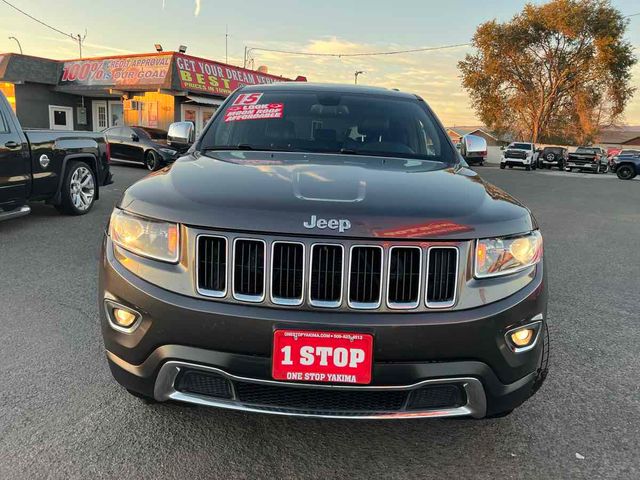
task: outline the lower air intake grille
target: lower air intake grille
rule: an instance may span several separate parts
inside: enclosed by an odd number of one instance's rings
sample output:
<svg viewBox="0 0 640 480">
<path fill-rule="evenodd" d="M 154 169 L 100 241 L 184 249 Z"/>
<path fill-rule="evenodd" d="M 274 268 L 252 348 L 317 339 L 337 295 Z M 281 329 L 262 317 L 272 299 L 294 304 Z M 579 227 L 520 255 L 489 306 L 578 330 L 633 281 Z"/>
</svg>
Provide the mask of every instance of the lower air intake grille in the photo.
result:
<svg viewBox="0 0 640 480">
<path fill-rule="evenodd" d="M 393 308 L 416 308 L 419 304 L 419 298 L 422 250 L 417 247 L 399 247 L 391 249 L 390 254 L 389 284 L 388 293 L 388 299 L 389 305 Z"/>
<path fill-rule="evenodd" d="M 314 245 L 312 248 L 312 256 L 310 280 L 310 299 L 313 305 L 324 307 L 332 307 L 339 306 L 342 296 L 343 249 L 343 247 L 338 245 Z"/>
<path fill-rule="evenodd" d="M 449 248 L 431 248 L 429 251 L 428 268 L 427 291 L 427 305 L 435 307 L 447 307 L 452 305 L 455 301 L 456 282 L 458 263 L 458 250 L 453 247 Z"/>
<path fill-rule="evenodd" d="M 261 301 L 264 295 L 265 245 L 263 241 L 243 239 L 238 239 L 235 241 L 234 254 L 234 294 L 236 298 L 247 301 Z"/>
<path fill-rule="evenodd" d="M 376 308 L 380 305 L 381 289 L 382 267 L 382 248 L 374 246 L 357 246 L 352 248 L 351 253 L 350 267 L 349 298 L 350 305 L 356 308 Z"/>
<path fill-rule="evenodd" d="M 227 242 L 225 238 L 219 237 L 200 236 L 198 240 L 198 288 L 208 294 L 223 296 L 226 290 L 226 258 Z"/>
<path fill-rule="evenodd" d="M 220 375 L 211 373 L 207 373 L 195 370 L 187 370 L 176 379 L 175 387 L 178 391 L 218 398 L 231 399 L 232 395 L 231 384 L 226 378 Z"/>
<path fill-rule="evenodd" d="M 272 271 L 272 297 L 275 303 L 290 304 L 298 304 L 302 302 L 303 292 L 304 248 L 302 244 L 281 242 L 276 242 L 273 246 Z"/>
<path fill-rule="evenodd" d="M 377 391 L 365 390 L 361 391 L 345 390 L 315 389 L 263 385 L 236 381 L 235 386 L 239 400 L 243 403 L 261 406 L 267 406 L 331 412 L 336 411 L 344 412 L 355 411 L 396 411 L 402 409 L 406 401 L 408 393 L 404 391 Z"/>
<path fill-rule="evenodd" d="M 412 392 L 409 400 L 408 409 L 420 410 L 436 408 L 453 408 L 463 406 L 466 402 L 466 395 L 461 387 L 457 385 L 435 385 L 433 386 L 426 386 Z"/>
</svg>

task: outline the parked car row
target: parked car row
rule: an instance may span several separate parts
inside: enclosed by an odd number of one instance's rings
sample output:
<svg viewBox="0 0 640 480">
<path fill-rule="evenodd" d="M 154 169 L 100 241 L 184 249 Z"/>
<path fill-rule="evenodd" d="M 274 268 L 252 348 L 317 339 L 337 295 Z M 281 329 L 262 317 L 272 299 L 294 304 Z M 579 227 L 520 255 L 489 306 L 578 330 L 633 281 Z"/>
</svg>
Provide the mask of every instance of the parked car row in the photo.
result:
<svg viewBox="0 0 640 480">
<path fill-rule="evenodd" d="M 606 173 L 610 171 L 616 173 L 619 179 L 626 180 L 635 178 L 640 172 L 640 150 L 618 150 L 615 155 L 608 157 L 606 151 L 600 147 L 580 146 L 573 152 L 569 153 L 568 148 L 556 146 L 549 146 L 537 150 L 535 144 L 524 142 L 512 142 L 504 151 L 500 164 L 501 169 L 517 167 L 523 167 L 528 171 L 538 168 L 547 169 L 557 168 L 566 171 L 587 171 L 596 174 Z"/>
</svg>

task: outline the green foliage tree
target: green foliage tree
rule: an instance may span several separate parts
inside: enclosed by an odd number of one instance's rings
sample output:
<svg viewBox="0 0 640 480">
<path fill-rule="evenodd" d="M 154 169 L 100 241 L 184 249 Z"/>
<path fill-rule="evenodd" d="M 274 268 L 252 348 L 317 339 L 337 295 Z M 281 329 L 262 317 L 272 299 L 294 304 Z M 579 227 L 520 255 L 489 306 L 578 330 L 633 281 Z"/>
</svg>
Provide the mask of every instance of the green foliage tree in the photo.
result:
<svg viewBox="0 0 640 480">
<path fill-rule="evenodd" d="M 536 142 L 565 140 L 583 143 L 592 140 L 602 127 L 619 121 L 635 89 L 631 84 L 631 69 L 637 60 L 633 54 L 633 47 L 624 38 L 628 20 L 606 0 L 554 0 L 542 5 L 527 4 L 523 11 L 504 24 L 492 20 L 479 26 L 471 42 L 477 51 L 458 63 L 463 85 L 469 93 L 475 109 L 483 122 L 497 132 L 509 132 L 525 140 Z"/>
</svg>

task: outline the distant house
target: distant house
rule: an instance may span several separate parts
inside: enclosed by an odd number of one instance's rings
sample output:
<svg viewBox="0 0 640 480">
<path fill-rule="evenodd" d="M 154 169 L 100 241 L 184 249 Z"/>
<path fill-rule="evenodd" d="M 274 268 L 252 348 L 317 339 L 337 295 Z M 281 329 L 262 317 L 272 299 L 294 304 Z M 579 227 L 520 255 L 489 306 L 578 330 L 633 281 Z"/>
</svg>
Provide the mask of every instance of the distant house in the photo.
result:
<svg viewBox="0 0 640 480">
<path fill-rule="evenodd" d="M 627 146 L 640 146 L 640 127 L 636 126 L 632 127 L 621 127 L 606 129 L 601 132 L 594 143 L 600 145 L 608 147 L 614 147 L 621 148 Z"/>
<path fill-rule="evenodd" d="M 498 138 L 495 134 L 489 132 L 486 127 L 480 126 L 474 126 L 472 127 L 450 127 L 446 129 L 449 136 L 454 143 L 459 143 L 463 136 L 471 134 L 485 138 L 488 146 L 497 146 L 508 143 Z"/>
</svg>

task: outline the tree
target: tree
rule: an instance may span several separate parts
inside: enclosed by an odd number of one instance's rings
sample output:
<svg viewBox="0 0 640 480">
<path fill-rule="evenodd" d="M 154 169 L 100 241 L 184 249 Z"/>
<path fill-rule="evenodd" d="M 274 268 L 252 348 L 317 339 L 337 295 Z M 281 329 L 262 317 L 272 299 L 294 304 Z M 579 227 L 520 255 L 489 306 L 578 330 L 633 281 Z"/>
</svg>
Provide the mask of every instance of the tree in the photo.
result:
<svg viewBox="0 0 640 480">
<path fill-rule="evenodd" d="M 509 132 L 521 138 L 535 142 L 564 139 L 585 142 L 592 140 L 601 128 L 620 120 L 625 107 L 635 90 L 631 85 L 631 69 L 636 62 L 631 44 L 623 39 L 628 20 L 606 0 L 554 0 L 542 5 L 527 4 L 523 11 L 504 24 L 492 20 L 479 26 L 471 42 L 477 51 L 458 63 L 463 85 L 469 93 L 475 109 L 483 122 L 497 132 Z"/>
</svg>

